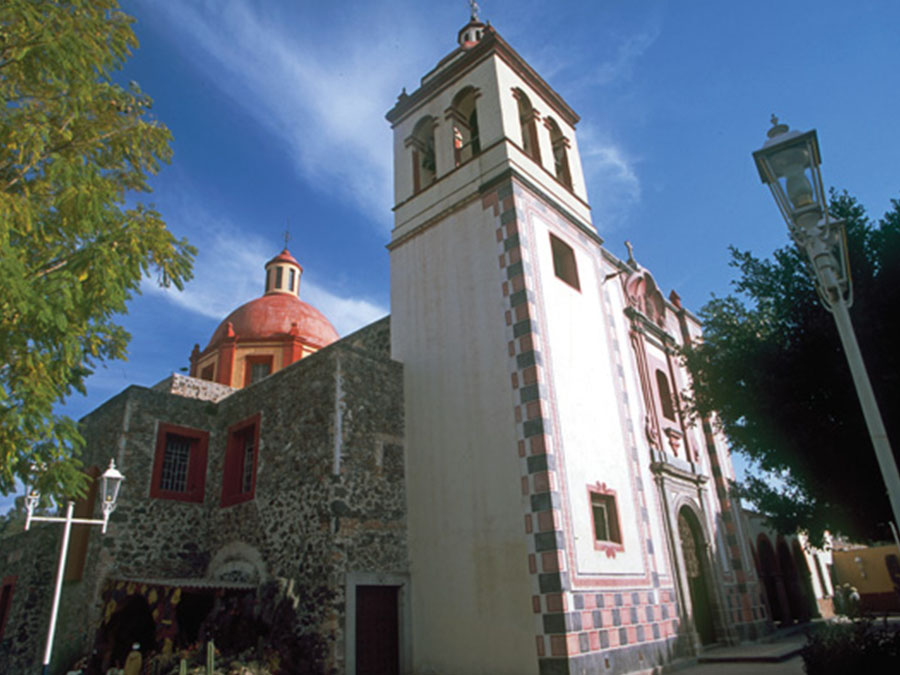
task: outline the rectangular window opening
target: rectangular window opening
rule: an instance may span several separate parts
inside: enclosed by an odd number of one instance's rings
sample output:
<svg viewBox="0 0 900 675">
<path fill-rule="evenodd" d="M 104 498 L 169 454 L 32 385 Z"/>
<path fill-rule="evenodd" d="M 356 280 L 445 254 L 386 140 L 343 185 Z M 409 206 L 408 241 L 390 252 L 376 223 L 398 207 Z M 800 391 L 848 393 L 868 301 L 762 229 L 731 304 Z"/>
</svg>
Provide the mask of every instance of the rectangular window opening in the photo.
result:
<svg viewBox="0 0 900 675">
<path fill-rule="evenodd" d="M 255 479 L 259 441 L 259 425 L 260 415 L 252 417 L 229 428 L 223 473 L 221 506 L 227 506 L 252 499 L 255 492 Z"/>
<path fill-rule="evenodd" d="M 273 355 L 252 355 L 246 357 L 244 373 L 244 386 L 248 386 L 257 383 L 272 373 L 273 369 Z"/>
<path fill-rule="evenodd" d="M 184 501 L 203 502 L 208 438 L 208 432 L 167 424 L 160 424 L 151 485 L 151 497 Z"/>
<path fill-rule="evenodd" d="M 159 485 L 161 490 L 177 492 L 186 492 L 188 471 L 193 439 L 176 434 L 167 434 L 165 444 L 161 477 Z"/>
<path fill-rule="evenodd" d="M 578 274 L 576 259 L 572 247 L 567 244 L 552 234 L 550 234 L 551 245 L 555 275 L 560 279 L 575 289 L 580 291 L 580 284 Z"/>
<path fill-rule="evenodd" d="M 622 538 L 620 529 L 615 496 L 614 494 L 607 494 L 591 491 L 590 493 L 595 542 L 621 544 Z"/>
</svg>

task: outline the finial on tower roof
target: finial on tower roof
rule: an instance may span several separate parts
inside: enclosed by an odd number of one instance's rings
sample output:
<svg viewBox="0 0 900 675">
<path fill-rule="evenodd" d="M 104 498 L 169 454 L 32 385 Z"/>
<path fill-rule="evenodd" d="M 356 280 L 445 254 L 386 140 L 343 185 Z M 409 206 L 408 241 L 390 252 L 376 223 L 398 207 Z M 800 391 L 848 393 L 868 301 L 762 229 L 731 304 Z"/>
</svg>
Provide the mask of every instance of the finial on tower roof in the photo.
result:
<svg viewBox="0 0 900 675">
<path fill-rule="evenodd" d="M 468 0 L 470 7 L 470 17 L 472 21 L 480 21 L 478 13 L 479 11 L 479 6 L 476 0 Z"/>
<path fill-rule="evenodd" d="M 288 244 L 291 238 L 289 227 L 284 231 L 284 249 L 287 250 L 288 248 Z"/>
</svg>

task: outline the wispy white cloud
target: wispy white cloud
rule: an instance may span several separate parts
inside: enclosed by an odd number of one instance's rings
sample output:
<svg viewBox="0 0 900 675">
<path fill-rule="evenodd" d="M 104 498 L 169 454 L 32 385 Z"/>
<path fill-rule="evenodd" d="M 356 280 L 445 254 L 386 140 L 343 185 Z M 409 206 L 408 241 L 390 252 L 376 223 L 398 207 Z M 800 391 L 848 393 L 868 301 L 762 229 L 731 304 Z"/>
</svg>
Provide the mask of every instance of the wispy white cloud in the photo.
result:
<svg viewBox="0 0 900 675">
<path fill-rule="evenodd" d="M 637 161 L 628 154 L 622 146 L 586 123 L 579 131 L 579 147 L 590 198 L 595 207 L 595 214 L 600 222 L 596 223 L 599 229 L 608 229 L 616 227 L 623 219 L 629 208 L 639 202 L 642 194 L 641 185 L 637 169 Z"/>
<path fill-rule="evenodd" d="M 404 23 L 415 20 L 402 13 L 371 11 L 355 6 L 352 19 L 326 22 L 307 5 L 284 6 L 258 5 L 247 1 L 153 3 L 152 10 L 164 16 L 167 26 L 182 35 L 181 44 L 190 45 L 189 58 L 209 76 L 209 80 L 241 106 L 261 125 L 279 138 L 293 158 L 299 175 L 314 187 L 349 202 L 385 227 L 390 223 L 392 155 L 391 132 L 383 117 L 409 73 L 417 71 L 412 65 L 413 55 L 424 51 L 418 41 L 423 33 Z M 290 17 L 279 15 L 279 11 L 291 11 Z"/>
<path fill-rule="evenodd" d="M 167 208 L 167 220 L 178 229 L 179 222 L 189 222 L 192 228 L 191 241 L 199 250 L 194 266 L 194 277 L 185 287 L 184 291 L 160 288 L 153 279 L 145 279 L 141 291 L 147 294 L 159 294 L 174 304 L 193 313 L 218 320 L 222 319 L 238 306 L 261 295 L 264 287 L 263 265 L 273 254 L 270 240 L 253 234 L 246 228 L 240 229 L 225 218 L 214 215 L 184 199 L 178 208 Z M 366 298 L 343 296 L 329 289 L 333 287 L 326 278 L 310 282 L 305 273 L 300 286 L 301 298 L 321 311 L 332 323 L 339 334 L 345 335 L 387 314 L 388 309 Z"/>
<path fill-rule="evenodd" d="M 627 80 L 632 77 L 636 63 L 653 44 L 659 36 L 660 32 L 659 24 L 654 24 L 643 31 L 626 37 L 618 44 L 612 57 L 588 71 L 587 80 L 596 85 L 605 85 L 617 80 Z"/>
</svg>

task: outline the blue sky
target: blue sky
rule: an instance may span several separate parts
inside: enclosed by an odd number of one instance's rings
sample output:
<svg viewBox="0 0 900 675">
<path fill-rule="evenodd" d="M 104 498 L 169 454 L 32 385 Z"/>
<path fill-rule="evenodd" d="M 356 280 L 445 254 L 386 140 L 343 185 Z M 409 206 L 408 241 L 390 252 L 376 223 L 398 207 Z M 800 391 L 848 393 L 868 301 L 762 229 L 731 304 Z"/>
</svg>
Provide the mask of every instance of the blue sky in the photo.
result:
<svg viewBox="0 0 900 675">
<path fill-rule="evenodd" d="M 102 365 L 88 381 L 88 396 L 75 396 L 60 409 L 76 419 L 132 383 L 151 385 L 187 364 L 193 343 L 205 345 L 219 321 L 234 307 L 262 293 L 262 264 L 281 249 L 284 228 L 291 229 L 291 250 L 305 268 L 300 297 L 321 309 L 343 335 L 389 312 L 387 244 L 391 226 L 391 131 L 383 117 L 402 88 L 416 89 L 420 77 L 455 46 L 456 32 L 468 19 L 467 1 L 377 0 L 319 3 L 288 0 L 123 0 L 123 9 L 137 18 L 135 30 L 141 44 L 122 73 L 123 81 L 134 80 L 155 100 L 153 114 L 174 132 L 174 159 L 152 182 L 154 193 L 148 196 L 178 236 L 187 236 L 199 249 L 194 279 L 183 293 L 163 292 L 148 281 L 122 321 L 132 334 L 129 360 Z M 900 3 L 865 1 L 724 2 L 482 0 L 480 13 L 581 115 L 578 134 L 595 224 L 610 250 L 624 258 L 626 238 L 666 292 L 676 288 L 686 306 L 696 310 L 713 294 L 729 292 L 728 244 L 766 255 L 787 242 L 786 228 L 753 166 L 751 152 L 762 145 L 772 112 L 799 130 L 818 128 L 825 182 L 855 194 L 877 218 L 900 193 L 896 164 L 900 146 L 897 130 Z"/>
</svg>

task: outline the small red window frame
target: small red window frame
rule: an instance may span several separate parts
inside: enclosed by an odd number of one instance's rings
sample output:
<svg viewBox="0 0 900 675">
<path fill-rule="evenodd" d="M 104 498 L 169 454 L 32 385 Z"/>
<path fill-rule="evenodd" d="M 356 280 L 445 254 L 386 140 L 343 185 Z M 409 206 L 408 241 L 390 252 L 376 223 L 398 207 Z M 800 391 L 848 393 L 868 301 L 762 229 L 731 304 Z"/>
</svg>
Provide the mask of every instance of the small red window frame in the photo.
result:
<svg viewBox="0 0 900 675">
<path fill-rule="evenodd" d="M 206 431 L 164 423 L 160 423 L 157 432 L 157 441 L 150 490 L 150 498 L 201 503 L 204 499 L 209 435 Z M 187 490 L 183 492 L 164 490 L 159 487 L 161 481 L 166 442 L 166 436 L 170 433 L 181 435 L 192 439 L 191 452 L 188 469 L 187 482 Z"/>
<path fill-rule="evenodd" d="M 6 623 L 11 611 L 17 577 L 15 576 L 6 576 L 0 582 L 0 598 L 3 598 L 3 591 L 8 588 L 7 601 L 6 606 L 0 606 L 0 639 L 2 639 L 5 632 Z"/>
<path fill-rule="evenodd" d="M 258 458 L 260 449 L 259 444 L 261 414 L 257 414 L 233 425 L 228 428 L 226 450 L 224 456 L 222 477 L 221 508 L 252 500 L 255 496 Z M 240 482 L 243 472 L 242 454 L 243 448 L 238 442 L 243 436 L 243 432 L 250 426 L 254 426 L 254 448 L 251 487 L 248 492 L 240 492 Z"/>
<path fill-rule="evenodd" d="M 624 534 L 622 529 L 619 505 L 616 491 L 608 488 L 606 484 L 598 481 L 597 483 L 587 486 L 588 500 L 588 506 L 590 510 L 591 522 L 591 536 L 595 550 L 604 552 L 607 557 L 614 558 L 617 553 L 624 552 Z M 615 506 L 615 525 L 620 541 L 611 540 L 605 541 L 597 540 L 595 536 L 596 528 L 594 520 L 594 513 L 592 495 L 596 494 L 606 497 L 611 497 Z"/>
</svg>

